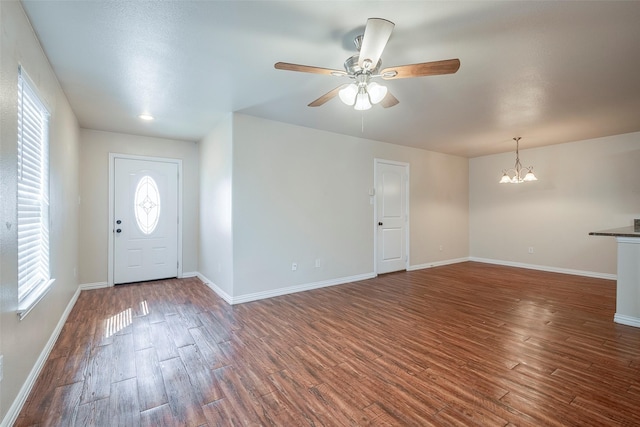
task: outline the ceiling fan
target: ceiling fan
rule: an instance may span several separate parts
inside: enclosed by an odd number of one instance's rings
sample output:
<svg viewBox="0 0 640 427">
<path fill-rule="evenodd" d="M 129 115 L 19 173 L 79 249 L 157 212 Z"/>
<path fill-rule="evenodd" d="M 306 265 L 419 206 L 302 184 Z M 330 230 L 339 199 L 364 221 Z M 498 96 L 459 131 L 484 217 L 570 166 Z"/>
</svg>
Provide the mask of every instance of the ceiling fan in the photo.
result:
<svg viewBox="0 0 640 427">
<path fill-rule="evenodd" d="M 307 105 L 313 107 L 319 107 L 338 95 L 345 104 L 353 106 L 357 110 L 367 110 L 374 104 L 380 104 L 383 108 L 388 108 L 398 104 L 398 99 L 388 91 L 386 87 L 372 80 L 379 78 L 386 80 L 436 75 L 451 74 L 456 73 L 460 66 L 460 59 L 453 59 L 390 67 L 381 69 L 382 62 L 380 58 L 395 25 L 393 22 L 379 18 L 368 18 L 364 34 L 355 38 L 354 42 L 359 52 L 346 60 L 344 64 L 345 71 L 283 62 L 276 62 L 275 69 L 320 74 L 350 78 L 353 82 L 344 84 L 335 88 Z"/>
</svg>

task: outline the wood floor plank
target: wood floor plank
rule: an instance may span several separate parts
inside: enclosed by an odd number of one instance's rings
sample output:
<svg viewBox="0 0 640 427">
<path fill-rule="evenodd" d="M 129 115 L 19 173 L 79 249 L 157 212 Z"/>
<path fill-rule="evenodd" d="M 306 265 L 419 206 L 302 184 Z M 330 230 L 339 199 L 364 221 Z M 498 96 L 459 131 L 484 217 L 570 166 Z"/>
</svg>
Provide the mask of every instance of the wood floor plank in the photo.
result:
<svg viewBox="0 0 640 427">
<path fill-rule="evenodd" d="M 96 400 L 88 403 L 82 404 L 78 407 L 78 412 L 76 418 L 76 425 L 81 426 L 105 426 L 110 424 L 112 415 L 110 412 L 110 398 L 103 398 L 105 399 Z"/>
<path fill-rule="evenodd" d="M 140 425 L 145 427 L 168 426 L 176 426 L 180 425 L 178 420 L 174 416 L 168 404 L 165 404 L 140 412 Z"/>
<path fill-rule="evenodd" d="M 132 334 L 134 342 L 134 350 L 136 351 L 149 348 L 154 346 L 154 343 L 151 338 L 151 328 L 148 315 L 141 315 L 139 316 L 134 316 L 133 319 L 132 330 Z"/>
<path fill-rule="evenodd" d="M 476 414 L 473 409 L 465 408 L 457 408 L 453 406 L 447 406 L 437 413 L 433 418 L 436 425 L 444 427 L 449 426 L 453 427 L 464 426 L 475 426 L 479 427 L 490 426 L 503 426 L 507 425 L 507 422 L 496 417 L 490 420 L 481 415 Z"/>
<path fill-rule="evenodd" d="M 182 347 L 191 345 L 195 344 L 193 338 L 189 332 L 188 326 L 184 320 L 183 317 L 178 314 L 175 314 L 170 316 L 165 317 L 169 332 L 172 339 L 175 345 L 178 349 Z"/>
<path fill-rule="evenodd" d="M 112 368 L 112 373 L 111 382 L 113 383 L 136 377 L 136 367 L 135 362 L 136 360 L 133 341 L 133 337 L 131 333 L 114 336 L 113 347 L 111 364 Z"/>
<path fill-rule="evenodd" d="M 173 415 L 181 425 L 199 425 L 206 422 L 198 396 L 194 392 L 188 374 L 180 357 L 169 359 L 160 362 L 160 367 L 162 374 L 168 399 L 168 403 Z"/>
<path fill-rule="evenodd" d="M 232 306 L 227 304 L 196 278 L 155 281 L 82 292 L 17 419 L 15 426 L 60 425 L 103 426 L 107 425 L 280 426 L 318 425 L 425 426 L 469 425 L 518 427 L 640 425 L 640 329 L 614 323 L 615 285 L 613 281 L 469 262 L 452 265 L 383 275 L 378 278 Z"/>
<path fill-rule="evenodd" d="M 217 401 L 221 403 L 230 419 L 236 419 L 242 425 L 258 425 L 260 421 L 255 405 L 257 403 L 251 394 L 245 387 L 241 378 L 232 366 L 228 366 L 214 370 L 214 375 L 224 394 L 225 398 Z"/>
<path fill-rule="evenodd" d="M 109 402 L 109 413 L 113 415 L 110 421 L 111 426 L 134 427 L 140 425 L 140 407 L 138 397 L 137 382 L 135 378 L 130 378 L 124 380 L 112 383 L 111 388 Z"/>
<path fill-rule="evenodd" d="M 63 370 L 58 378 L 58 383 L 64 385 L 84 381 L 86 376 L 89 363 L 91 348 L 89 344 L 83 347 L 77 347 L 74 351 L 69 353 L 68 356 L 63 358 L 65 362 Z"/>
<path fill-rule="evenodd" d="M 263 425 L 276 426 L 297 426 L 306 425 L 307 423 L 300 413 L 295 410 L 291 405 L 286 402 L 279 392 L 276 391 L 259 397 L 259 403 L 261 410 L 258 414 Z"/>
<path fill-rule="evenodd" d="M 157 353 L 158 359 L 161 361 L 167 360 L 179 357 L 178 349 L 171 337 L 171 333 L 166 321 L 158 321 L 156 322 L 150 323 L 150 330 L 151 340 Z"/>
<path fill-rule="evenodd" d="M 83 384 L 83 389 L 81 402 L 85 403 L 109 397 L 111 380 L 113 367 L 112 365 L 113 357 L 112 345 L 100 345 L 93 348 L 93 352 L 89 359 L 86 379 Z"/>
<path fill-rule="evenodd" d="M 342 391 L 335 390 L 331 385 L 324 383 L 310 389 L 312 396 L 321 403 L 324 412 L 327 412 L 332 421 L 342 422 L 346 425 L 366 425 L 370 424 L 372 420 L 365 414 L 361 410 L 349 397 L 350 396 Z"/>
<path fill-rule="evenodd" d="M 135 352 L 136 375 L 138 395 L 138 399 L 141 411 L 144 411 L 166 404 L 168 400 L 160 367 L 155 348 L 146 348 Z"/>
<path fill-rule="evenodd" d="M 210 403 L 209 403 L 203 407 L 203 411 L 209 425 L 218 427 L 235 426 L 257 426 L 257 423 L 247 423 L 242 415 L 236 411 L 231 403 L 228 399 L 221 399 Z"/>
<path fill-rule="evenodd" d="M 189 328 L 189 332 L 192 336 L 195 344 L 202 355 L 204 361 L 206 361 L 208 368 L 214 370 L 228 365 L 232 362 L 226 358 L 221 349 L 205 328 L 201 327 Z"/>
<path fill-rule="evenodd" d="M 63 371 L 65 363 L 65 358 L 48 359 L 45 364 L 34 386 L 21 411 L 21 418 L 24 425 L 38 424 L 48 417 L 44 415 L 49 413 L 51 401 L 57 386 L 57 377 Z"/>
<path fill-rule="evenodd" d="M 534 393 L 528 393 L 524 390 L 511 391 L 501 399 L 501 402 L 524 413 L 537 420 L 539 425 L 561 427 L 569 425 L 592 426 L 594 427 L 602 425 L 605 420 L 587 415 L 582 411 L 578 411 L 569 404 L 553 404 L 552 401 Z"/>
<path fill-rule="evenodd" d="M 204 358 L 196 345 L 188 345 L 179 348 L 179 353 L 189 377 L 190 381 L 193 386 L 193 391 L 199 400 L 200 404 L 204 405 L 224 397 L 219 385 L 209 364 Z"/>
<path fill-rule="evenodd" d="M 51 426 L 74 425 L 78 410 L 83 384 L 82 382 L 60 386 L 56 388 L 50 406 L 49 416 L 42 421 L 43 426 Z"/>
<path fill-rule="evenodd" d="M 227 341 L 218 345 L 227 360 L 233 362 L 224 366 L 227 367 L 234 367 L 237 375 L 239 375 L 241 382 L 245 385 L 245 389 L 252 395 L 261 396 L 273 392 L 275 388 L 268 378 L 268 374 L 264 369 L 262 364 L 256 363 L 254 358 L 246 351 L 242 347 L 231 341 Z M 220 370 L 216 369 L 216 372 Z"/>
<path fill-rule="evenodd" d="M 311 393 L 309 389 L 303 386 L 287 370 L 283 370 L 269 375 L 269 378 L 274 384 L 280 394 L 291 407 L 295 408 L 296 412 L 310 425 L 326 425 L 326 420 L 327 414 L 322 411 L 318 402 L 310 398 Z M 344 425 L 344 420 L 334 420 L 336 425 Z"/>
</svg>

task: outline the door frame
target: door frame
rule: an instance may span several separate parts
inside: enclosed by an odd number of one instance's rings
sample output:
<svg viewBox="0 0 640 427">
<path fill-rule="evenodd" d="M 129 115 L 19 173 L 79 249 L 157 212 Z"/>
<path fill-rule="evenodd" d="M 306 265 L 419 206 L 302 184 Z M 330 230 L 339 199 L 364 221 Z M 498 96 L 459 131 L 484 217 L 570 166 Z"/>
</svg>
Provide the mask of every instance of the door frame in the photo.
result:
<svg viewBox="0 0 640 427">
<path fill-rule="evenodd" d="M 178 199 L 177 250 L 178 267 L 177 272 L 177 278 L 183 278 L 183 211 L 182 160 L 180 159 L 158 157 L 135 155 L 116 153 L 109 153 L 109 190 L 108 239 L 108 279 L 107 283 L 109 287 L 114 287 L 114 249 L 114 213 L 115 203 L 115 163 L 116 159 L 123 159 L 159 162 L 176 164 L 178 168 L 178 183 L 177 187 Z"/>
<path fill-rule="evenodd" d="M 373 213 L 374 252 L 373 252 L 374 273 L 377 277 L 378 273 L 377 255 L 378 253 L 378 211 L 377 201 L 378 177 L 378 164 L 389 164 L 404 167 L 405 171 L 405 212 L 406 216 L 405 229 L 405 253 L 406 257 L 405 264 L 405 269 L 409 271 L 409 264 L 410 254 L 409 250 L 410 246 L 410 189 L 410 165 L 409 163 L 383 159 L 379 158 L 374 158 L 374 179 L 373 204 L 374 206 Z"/>
</svg>

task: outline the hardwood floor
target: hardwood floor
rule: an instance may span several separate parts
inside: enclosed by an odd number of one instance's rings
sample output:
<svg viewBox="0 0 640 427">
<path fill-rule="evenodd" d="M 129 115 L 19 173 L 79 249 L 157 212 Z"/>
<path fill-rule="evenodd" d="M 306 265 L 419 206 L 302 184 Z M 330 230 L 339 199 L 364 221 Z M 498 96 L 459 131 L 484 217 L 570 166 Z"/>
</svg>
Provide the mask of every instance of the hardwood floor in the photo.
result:
<svg viewBox="0 0 640 427">
<path fill-rule="evenodd" d="M 171 280 L 82 292 L 15 425 L 144 426 L 295 425 L 578 426 L 640 425 L 640 329 L 613 323 L 616 282 L 471 262 L 411 272 L 394 273 L 374 279 L 229 307 L 197 279 Z"/>
</svg>

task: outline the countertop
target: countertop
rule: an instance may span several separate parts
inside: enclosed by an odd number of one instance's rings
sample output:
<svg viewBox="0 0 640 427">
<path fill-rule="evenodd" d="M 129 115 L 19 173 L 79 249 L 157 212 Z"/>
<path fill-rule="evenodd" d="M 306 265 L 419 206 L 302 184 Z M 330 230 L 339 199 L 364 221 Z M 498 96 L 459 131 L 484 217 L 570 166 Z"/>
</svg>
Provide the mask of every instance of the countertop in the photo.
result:
<svg viewBox="0 0 640 427">
<path fill-rule="evenodd" d="M 624 237 L 635 237 L 640 238 L 640 231 L 636 231 L 635 226 L 629 226 L 625 227 L 591 232 L 590 231 L 589 235 L 598 236 L 603 236 Z"/>
</svg>

